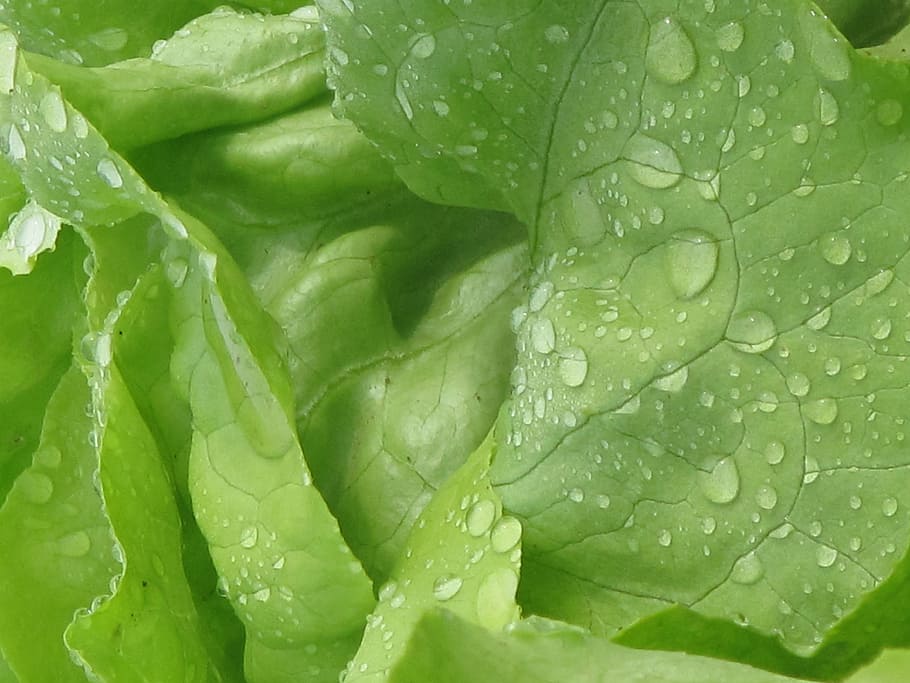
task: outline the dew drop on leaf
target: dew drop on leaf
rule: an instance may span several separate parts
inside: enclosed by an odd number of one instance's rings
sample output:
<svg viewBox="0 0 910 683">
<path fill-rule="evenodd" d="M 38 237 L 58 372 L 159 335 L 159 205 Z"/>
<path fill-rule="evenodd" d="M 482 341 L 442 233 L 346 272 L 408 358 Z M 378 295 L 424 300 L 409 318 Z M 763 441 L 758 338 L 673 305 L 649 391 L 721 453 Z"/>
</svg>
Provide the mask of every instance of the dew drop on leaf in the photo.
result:
<svg viewBox="0 0 910 683">
<path fill-rule="evenodd" d="M 828 425 L 834 422 L 838 413 L 838 408 L 836 400 L 829 398 L 808 402 L 803 408 L 806 417 L 813 422 L 820 425 Z"/>
<path fill-rule="evenodd" d="M 839 106 L 834 96 L 828 91 L 822 88 L 818 92 L 816 105 L 818 118 L 822 125 L 826 126 L 830 126 L 836 123 L 839 117 Z"/>
<path fill-rule="evenodd" d="M 558 367 L 560 378 L 567 387 L 577 387 L 583 384 L 588 372 L 588 361 L 586 353 L 583 349 L 576 347 L 570 347 L 561 353 Z"/>
<path fill-rule="evenodd" d="M 108 186 L 114 189 L 122 188 L 123 183 L 122 177 L 115 163 L 111 159 L 105 158 L 99 161 L 96 169 L 99 176 Z"/>
<path fill-rule="evenodd" d="M 731 456 L 719 461 L 710 472 L 700 471 L 697 474 L 698 485 L 704 496 L 710 501 L 717 504 L 727 504 L 732 502 L 737 498 L 740 488 L 740 475 L 735 461 Z"/>
<path fill-rule="evenodd" d="M 896 124 L 902 119 L 903 113 L 903 108 L 900 103 L 892 99 L 886 99 L 878 104 L 876 111 L 876 117 L 879 123 L 884 126 L 892 126 Z"/>
<path fill-rule="evenodd" d="M 820 251 L 825 261 L 833 265 L 844 265 L 849 259 L 852 252 L 852 245 L 848 239 L 840 235 L 835 234 L 831 234 L 822 238 L 819 242 Z"/>
<path fill-rule="evenodd" d="M 12 159 L 17 161 L 25 159 L 27 154 L 25 144 L 18 129 L 15 124 L 11 124 L 8 136 L 9 155 Z"/>
<path fill-rule="evenodd" d="M 851 70 L 851 63 L 846 40 L 842 37 L 836 34 L 830 22 L 822 15 L 814 10 L 808 9 L 800 12 L 798 17 L 800 30 L 809 52 L 810 58 L 819 74 L 824 78 L 831 81 L 843 81 L 849 77 Z"/>
<path fill-rule="evenodd" d="M 788 376 L 786 380 L 787 387 L 791 394 L 797 397 L 802 397 L 807 395 L 811 388 L 811 383 L 808 377 L 804 373 L 797 372 Z"/>
<path fill-rule="evenodd" d="M 725 24 L 716 29 L 715 35 L 718 46 L 721 50 L 728 52 L 735 52 L 743 43 L 745 33 L 743 25 L 739 22 L 734 21 Z"/>
<path fill-rule="evenodd" d="M 832 566 L 836 560 L 838 555 L 837 550 L 825 545 L 820 545 L 816 552 L 816 560 L 819 567 L 824 568 Z"/>
<path fill-rule="evenodd" d="M 58 91 L 54 90 L 49 90 L 42 99 L 39 105 L 39 110 L 49 127 L 56 132 L 62 132 L 66 130 L 68 121 L 66 109 L 62 97 Z"/>
<path fill-rule="evenodd" d="M 698 230 L 686 230 L 675 233 L 668 243 L 666 253 L 666 264 L 671 286 L 678 297 L 685 299 L 689 299 L 701 293 L 710 283 L 716 274 L 718 259 L 718 246 L 708 234 Z"/>
<path fill-rule="evenodd" d="M 730 577 L 733 582 L 745 585 L 750 585 L 759 581 L 764 574 L 764 568 L 760 559 L 755 552 L 751 552 L 735 561 Z"/>
<path fill-rule="evenodd" d="M 893 517 L 897 513 L 898 507 L 898 501 L 892 497 L 888 497 L 883 500 L 882 506 L 882 513 L 887 517 Z"/>
<path fill-rule="evenodd" d="M 509 551 L 517 545 L 521 538 L 522 530 L 521 523 L 514 517 L 506 516 L 499 520 L 491 532 L 491 543 L 493 550 L 499 553 L 504 553 Z"/>
<path fill-rule="evenodd" d="M 697 65 L 697 58 L 694 45 L 684 29 L 673 17 L 666 17 L 651 26 L 646 56 L 646 68 L 653 77 L 667 84 L 678 84 L 692 76 Z"/>
<path fill-rule="evenodd" d="M 640 133 L 635 133 L 628 141 L 625 148 L 625 157 L 630 163 L 631 176 L 641 185 L 653 189 L 664 189 L 672 187 L 680 181 L 683 169 L 676 152 L 668 145 L 658 140 Z"/>
<path fill-rule="evenodd" d="M 489 530 L 496 516 L 496 506 L 490 499 L 483 499 L 474 504 L 467 513 L 466 518 L 466 526 L 469 534 L 476 537 L 480 537 Z"/>
<path fill-rule="evenodd" d="M 81 557 L 87 555 L 91 547 L 91 540 L 85 531 L 79 530 L 57 539 L 55 546 L 58 554 L 68 557 Z"/>
<path fill-rule="evenodd" d="M 783 461 L 786 453 L 785 447 L 782 442 L 774 440 L 769 442 L 764 449 L 765 458 L 768 464 L 775 465 Z"/>
<path fill-rule="evenodd" d="M 460 577 L 449 574 L 445 574 L 437 578 L 433 584 L 433 595 L 436 600 L 445 601 L 452 599 L 462 589 L 463 581 Z"/>
<path fill-rule="evenodd" d="M 774 321 L 765 313 L 761 311 L 749 311 L 735 314 L 729 323 L 726 335 L 736 348 L 747 353 L 761 353 L 771 348 L 776 340 L 777 330 Z"/>
<path fill-rule="evenodd" d="M 532 323 L 530 334 L 532 347 L 539 353 L 547 354 L 553 351 L 555 347 L 555 330 L 552 321 L 548 318 L 539 318 Z"/>
</svg>

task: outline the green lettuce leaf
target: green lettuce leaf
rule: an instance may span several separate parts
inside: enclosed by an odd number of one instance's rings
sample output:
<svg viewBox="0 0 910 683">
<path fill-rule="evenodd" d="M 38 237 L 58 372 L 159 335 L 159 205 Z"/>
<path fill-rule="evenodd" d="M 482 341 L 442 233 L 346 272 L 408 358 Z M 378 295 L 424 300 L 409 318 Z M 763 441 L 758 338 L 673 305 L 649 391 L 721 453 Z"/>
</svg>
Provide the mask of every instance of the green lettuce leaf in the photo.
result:
<svg viewBox="0 0 910 683">
<path fill-rule="evenodd" d="M 330 31 L 329 52 L 338 105 L 404 170 L 421 174 L 412 190 L 446 186 L 457 163 L 466 204 L 493 190 L 529 228 L 535 269 L 527 302 L 514 316 L 519 352 L 512 397 L 500 417 L 502 447 L 491 473 L 506 508 L 524 521 L 526 550 L 521 595 L 524 607 L 609 634 L 674 605 L 778 639 L 790 651 L 811 656 L 836 631 L 838 646 L 805 670 L 844 671 L 896 632 L 881 597 L 898 592 L 910 520 L 901 398 L 910 378 L 906 375 L 905 185 L 907 71 L 858 55 L 811 3 L 667 2 L 574 2 L 571 8 L 533 2 L 444 6 L 423 1 L 388 8 L 326 0 L 320 3 Z M 695 633 L 676 623 L 673 647 L 705 648 Z M 864 607 L 868 632 L 850 641 L 848 633 Z M 724 652 L 723 638 L 715 637 L 706 653 Z M 391 21 L 403 27 L 398 32 L 381 31 Z"/>
</svg>

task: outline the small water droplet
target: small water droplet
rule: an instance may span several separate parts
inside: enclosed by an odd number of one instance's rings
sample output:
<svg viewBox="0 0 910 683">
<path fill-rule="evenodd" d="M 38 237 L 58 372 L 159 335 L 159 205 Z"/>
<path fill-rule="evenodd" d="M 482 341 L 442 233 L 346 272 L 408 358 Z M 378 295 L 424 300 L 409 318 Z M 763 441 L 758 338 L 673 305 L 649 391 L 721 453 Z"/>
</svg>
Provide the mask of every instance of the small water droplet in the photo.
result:
<svg viewBox="0 0 910 683">
<path fill-rule="evenodd" d="M 99 161 L 96 169 L 99 176 L 108 186 L 114 189 L 120 189 L 123 185 L 123 179 L 115 163 L 111 159 L 105 158 Z"/>
<path fill-rule="evenodd" d="M 893 517 L 897 512 L 899 507 L 898 502 L 894 497 L 888 497 L 883 500 L 882 506 L 882 513 L 887 517 Z"/>
<path fill-rule="evenodd" d="M 691 77 L 697 67 L 697 57 L 694 45 L 684 29 L 673 17 L 668 16 L 651 26 L 646 56 L 646 67 L 649 73 L 658 80 L 671 85 L 680 83 Z"/>
<path fill-rule="evenodd" d="M 497 514 L 496 505 L 490 499 L 482 499 L 473 505 L 468 512 L 466 516 L 466 526 L 469 534 L 475 537 L 479 537 L 483 535 L 490 529 Z"/>
<path fill-rule="evenodd" d="M 775 440 L 768 443 L 765 448 L 764 452 L 766 460 L 768 464 L 775 465 L 783 461 L 786 453 L 785 447 L 783 443 Z"/>
<path fill-rule="evenodd" d="M 10 127 L 8 137 L 9 155 L 14 160 L 22 160 L 26 158 L 27 153 L 24 141 L 18 128 L 13 123 Z"/>
<path fill-rule="evenodd" d="M 718 246 L 711 236 L 699 230 L 686 230 L 675 233 L 667 244 L 666 261 L 671 286 L 678 297 L 685 299 L 693 298 L 702 292 L 708 286 L 715 276 L 718 262 Z"/>
<path fill-rule="evenodd" d="M 544 32 L 545 39 L 552 44 L 561 44 L 567 42 L 570 36 L 568 29 L 564 26 L 556 24 L 547 27 Z"/>
<path fill-rule="evenodd" d="M 66 108 L 62 97 L 58 90 L 49 90 L 42 99 L 39 105 L 39 110 L 49 127 L 56 132 L 63 132 L 67 129 L 68 120 Z"/>
<path fill-rule="evenodd" d="M 441 601 L 446 601 L 452 599 L 461 589 L 463 585 L 463 580 L 459 577 L 449 574 L 444 574 L 436 579 L 433 584 L 433 595 L 436 600 Z"/>
<path fill-rule="evenodd" d="M 776 340 L 777 330 L 774 321 L 765 313 L 761 311 L 748 311 L 734 315 L 727 328 L 726 336 L 733 344 L 735 348 L 747 353 L 761 353 L 771 348 Z"/>
<path fill-rule="evenodd" d="M 242 531 L 240 541 L 241 546 L 248 549 L 252 548 L 257 544 L 259 535 L 257 527 L 247 527 Z"/>
<path fill-rule="evenodd" d="M 697 476 L 697 481 L 702 492 L 709 501 L 718 504 L 727 504 L 732 502 L 737 498 L 740 488 L 740 477 L 735 460 L 730 456 L 719 461 L 710 472 L 698 471 Z"/>
<path fill-rule="evenodd" d="M 750 585 L 759 581 L 764 574 L 764 567 L 756 552 L 751 552 L 746 555 L 739 558 L 734 565 L 730 577 L 732 581 L 744 585 Z"/>
<path fill-rule="evenodd" d="M 547 281 L 542 283 L 535 287 L 530 296 L 528 306 L 528 310 L 532 312 L 539 312 L 547 304 L 554 294 L 555 288 L 552 282 Z"/>
<path fill-rule="evenodd" d="M 827 568 L 833 565 L 838 556 L 837 550 L 829 546 L 823 545 L 818 547 L 816 554 L 817 565 L 822 568 Z"/>
<path fill-rule="evenodd" d="M 183 258 L 176 258 L 167 262 L 166 273 L 168 279 L 175 288 L 179 289 L 185 282 L 188 271 L 188 263 Z"/>
<path fill-rule="evenodd" d="M 270 599 L 271 595 L 271 591 L 269 587 L 264 587 L 254 592 L 252 597 L 256 600 L 260 602 L 266 602 Z"/>
<path fill-rule="evenodd" d="M 726 52 L 734 52 L 740 47 L 744 39 L 744 30 L 743 25 L 739 22 L 734 21 L 723 25 L 715 31 L 716 40 L 719 48 Z"/>
<path fill-rule="evenodd" d="M 670 531 L 666 529 L 662 529 L 659 533 L 657 539 L 659 544 L 663 547 L 669 547 L 672 543 L 672 535 Z"/>
<path fill-rule="evenodd" d="M 803 406 L 803 410 L 807 418 L 813 422 L 820 425 L 829 425 L 835 421 L 838 413 L 838 408 L 836 400 L 828 398 L 808 402 Z"/>
<path fill-rule="evenodd" d="M 516 518 L 504 515 L 494 527 L 491 533 L 491 545 L 494 551 L 500 553 L 504 553 L 509 551 L 516 546 L 521 539 L 522 529 L 522 525 Z"/>
<path fill-rule="evenodd" d="M 805 124 L 796 124 L 791 129 L 791 139 L 796 143 L 801 145 L 807 143 L 810 135 L 808 126 Z"/>
<path fill-rule="evenodd" d="M 862 506 L 862 499 L 858 496 L 854 495 L 849 498 L 849 505 L 851 509 L 855 510 L 859 510 Z"/>
<path fill-rule="evenodd" d="M 825 126 L 830 126 L 836 123 L 839 117 L 839 106 L 837 101 L 831 93 L 824 89 L 820 89 L 817 95 L 817 114 L 820 122 Z"/>
<path fill-rule="evenodd" d="M 575 503 L 579 503 L 583 502 L 585 498 L 585 494 L 583 490 L 579 488 L 572 488 L 566 494 L 569 500 Z"/>
</svg>

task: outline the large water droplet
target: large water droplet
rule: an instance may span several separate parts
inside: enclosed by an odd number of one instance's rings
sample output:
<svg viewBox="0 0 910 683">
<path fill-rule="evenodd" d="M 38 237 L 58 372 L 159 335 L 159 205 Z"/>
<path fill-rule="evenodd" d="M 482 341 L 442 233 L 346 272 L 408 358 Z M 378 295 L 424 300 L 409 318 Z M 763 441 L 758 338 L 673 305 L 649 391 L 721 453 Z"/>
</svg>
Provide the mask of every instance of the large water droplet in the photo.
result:
<svg viewBox="0 0 910 683">
<path fill-rule="evenodd" d="M 882 506 L 882 510 L 883 514 L 887 517 L 893 517 L 897 512 L 899 506 L 898 501 L 892 497 L 888 497 L 883 500 Z"/>
<path fill-rule="evenodd" d="M 522 530 L 522 525 L 515 517 L 505 516 L 495 525 L 491 533 L 491 545 L 494 551 L 501 553 L 508 552 L 517 545 L 521 538 Z"/>
<path fill-rule="evenodd" d="M 433 584 L 433 595 L 436 600 L 445 601 L 452 599 L 461 589 L 464 581 L 459 577 L 450 574 L 446 574 L 437 578 Z"/>
<path fill-rule="evenodd" d="M 686 230 L 675 233 L 667 244 L 666 260 L 671 286 L 679 298 L 689 299 L 701 293 L 710 283 L 716 274 L 718 259 L 718 246 L 708 234 L 698 230 Z"/>
<path fill-rule="evenodd" d="M 652 25 L 646 55 L 646 68 L 653 77 L 667 84 L 679 84 L 692 76 L 697 65 L 697 58 L 694 45 L 682 26 L 672 17 L 667 17 Z"/>
<path fill-rule="evenodd" d="M 830 398 L 826 398 L 807 403 L 803 408 L 806 417 L 813 422 L 820 425 L 828 425 L 834 422 L 838 413 L 838 408 L 836 400 Z"/>
<path fill-rule="evenodd" d="M 768 485 L 764 485 L 758 488 L 756 495 L 756 502 L 763 510 L 772 510 L 777 505 L 778 499 L 778 495 L 775 489 Z"/>
<path fill-rule="evenodd" d="M 24 141 L 17 127 L 13 123 L 10 127 L 8 137 L 9 155 L 14 160 L 20 160 L 25 159 L 27 152 Z"/>
<path fill-rule="evenodd" d="M 838 551 L 830 546 L 820 545 L 816 552 L 816 558 L 818 566 L 822 568 L 826 568 L 832 566 L 838 557 Z"/>
<path fill-rule="evenodd" d="M 811 388 L 811 383 L 809 378 L 803 373 L 797 372 L 788 376 L 786 380 L 787 387 L 791 394 L 798 397 L 802 397 L 807 395 Z"/>
<path fill-rule="evenodd" d="M 39 109 L 44 119 L 50 128 L 56 132 L 62 132 L 66 130 L 68 121 L 67 114 L 64 102 L 59 92 L 55 90 L 50 90 L 43 97 L 39 105 Z"/>
<path fill-rule="evenodd" d="M 731 580 L 737 583 L 745 585 L 750 585 L 755 583 L 761 579 L 764 574 L 764 568 L 760 559 L 755 552 L 751 552 L 746 555 L 738 559 L 734 565 L 730 576 Z"/>
<path fill-rule="evenodd" d="M 799 24 L 803 38 L 808 47 L 810 57 L 817 71 L 823 78 L 833 81 L 842 81 L 849 77 L 851 70 L 851 64 L 847 41 L 836 33 L 830 21 L 822 15 L 812 9 L 799 12 Z"/>
<path fill-rule="evenodd" d="M 532 346 L 538 353 L 547 354 L 553 351 L 555 347 L 555 330 L 551 320 L 548 318 L 537 318 L 532 324 L 530 334 L 531 342 Z"/>
<path fill-rule="evenodd" d="M 242 531 L 240 541 L 241 546 L 248 549 L 252 548 L 257 544 L 258 538 L 258 527 L 247 527 Z"/>
<path fill-rule="evenodd" d="M 486 533 L 490 528 L 496 516 L 496 506 L 491 500 L 483 499 L 474 504 L 467 513 L 466 520 L 467 531 L 473 536 L 478 537 Z"/>
<path fill-rule="evenodd" d="M 820 250 L 824 259 L 833 265 L 844 265 L 849 259 L 852 252 L 852 247 L 849 240 L 841 235 L 837 234 L 830 234 L 821 238 L 819 242 Z"/>
<path fill-rule="evenodd" d="M 418 38 L 411 49 L 411 53 L 418 58 L 425 59 L 433 55 L 436 49 L 436 40 L 434 36 L 430 34 L 424 34 Z"/>
<path fill-rule="evenodd" d="M 733 457 L 728 457 L 719 461 L 710 472 L 698 471 L 697 476 L 698 484 L 702 492 L 709 501 L 719 504 L 727 504 L 733 502 L 739 494 L 740 486 L 740 478 L 737 466 Z"/>
<path fill-rule="evenodd" d="M 688 380 L 689 374 L 688 366 L 684 366 L 670 374 L 656 379 L 653 384 L 656 389 L 673 393 L 678 393 L 683 389 Z"/>
<path fill-rule="evenodd" d="M 561 379 L 566 386 L 573 387 L 577 387 L 583 384 L 588 372 L 588 362 L 587 357 L 583 349 L 576 347 L 570 347 L 561 353 L 558 368 L 559 374 Z"/>
<path fill-rule="evenodd" d="M 645 187 L 656 189 L 666 189 L 675 185 L 681 180 L 683 168 L 675 151 L 668 145 L 658 140 L 636 132 L 628 141 L 624 151 L 625 157 L 630 163 L 631 174 L 635 180 Z"/>
<path fill-rule="evenodd" d="M 747 311 L 735 315 L 729 323 L 726 334 L 728 338 L 736 348 L 747 353 L 761 353 L 771 348 L 776 340 L 777 331 L 775 323 L 766 313 L 759 311 Z"/>
<path fill-rule="evenodd" d="M 876 117 L 880 124 L 884 126 L 892 126 L 896 124 L 902 119 L 903 113 L 903 108 L 901 104 L 895 100 L 891 99 L 887 99 L 880 102 L 876 109 Z"/>
<path fill-rule="evenodd" d="M 734 52 L 740 47 L 744 39 L 744 29 L 742 24 L 734 21 L 723 25 L 716 30 L 715 35 L 718 46 L 721 50 L 728 52 Z"/>
<path fill-rule="evenodd" d="M 767 463 L 772 465 L 776 465 L 783 461 L 786 453 L 785 447 L 783 443 L 775 440 L 768 443 L 765 448 L 764 452 Z"/>
<path fill-rule="evenodd" d="M 35 504 L 43 504 L 49 501 L 53 495 L 54 487 L 52 480 L 44 474 L 38 472 L 26 471 L 19 476 L 16 482 L 17 487 L 28 501 Z"/>
<path fill-rule="evenodd" d="M 61 555 L 69 557 L 81 557 L 86 555 L 91 548 L 91 540 L 85 531 L 79 530 L 59 538 L 56 543 L 56 550 Z"/>
</svg>

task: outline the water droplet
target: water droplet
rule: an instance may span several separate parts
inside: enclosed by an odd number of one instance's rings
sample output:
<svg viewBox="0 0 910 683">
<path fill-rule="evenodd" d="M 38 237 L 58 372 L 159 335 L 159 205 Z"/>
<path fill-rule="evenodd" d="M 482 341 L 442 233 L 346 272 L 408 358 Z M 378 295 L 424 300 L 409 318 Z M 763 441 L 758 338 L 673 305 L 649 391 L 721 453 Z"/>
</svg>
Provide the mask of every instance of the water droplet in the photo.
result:
<svg viewBox="0 0 910 683">
<path fill-rule="evenodd" d="M 459 577 L 449 574 L 444 574 L 436 579 L 433 584 L 433 595 L 436 600 L 445 601 L 452 599 L 461 589 L 464 581 Z"/>
<path fill-rule="evenodd" d="M 798 144 L 805 144 L 809 138 L 809 129 L 807 125 L 803 124 L 796 124 L 791 129 L 791 137 L 794 142 Z"/>
<path fill-rule="evenodd" d="M 698 471 L 697 476 L 697 481 L 702 492 L 709 501 L 718 504 L 727 504 L 733 502 L 739 494 L 740 484 L 740 478 L 737 466 L 733 457 L 721 459 L 710 472 Z"/>
<path fill-rule="evenodd" d="M 436 49 L 436 40 L 434 36 L 429 34 L 424 34 L 417 39 L 411 50 L 412 54 L 418 58 L 422 59 L 426 59 L 433 55 Z"/>
<path fill-rule="evenodd" d="M 271 591 L 269 587 L 265 587 L 258 590 L 253 593 L 253 598 L 260 602 L 266 602 L 270 599 L 271 595 Z"/>
<path fill-rule="evenodd" d="M 87 555 L 91 547 L 91 540 L 85 531 L 79 530 L 59 538 L 56 542 L 56 549 L 59 554 L 68 557 L 81 557 Z"/>
<path fill-rule="evenodd" d="M 49 501 L 53 495 L 54 487 L 52 480 L 46 475 L 38 472 L 26 471 L 19 476 L 16 482 L 17 487 L 28 501 L 35 504 L 43 504 Z"/>
<path fill-rule="evenodd" d="M 780 463 L 784 459 L 786 452 L 784 444 L 779 441 L 771 441 L 766 445 L 764 452 L 766 460 L 768 464 L 775 465 Z"/>
<path fill-rule="evenodd" d="M 532 312 L 538 312 L 543 309 L 553 295 L 555 289 L 552 282 L 547 281 L 540 284 L 532 291 L 529 299 L 528 310 Z"/>
<path fill-rule="evenodd" d="M 670 374 L 656 379 L 653 384 L 656 389 L 673 393 L 677 393 L 682 390 L 688 380 L 689 373 L 688 366 L 684 366 Z"/>
<path fill-rule="evenodd" d="M 887 99 L 880 102 L 876 109 L 876 117 L 880 124 L 884 126 L 892 126 L 896 124 L 902 119 L 903 113 L 903 108 L 900 103 L 892 99 Z"/>
<path fill-rule="evenodd" d="M 887 339 L 890 335 L 892 331 L 892 321 L 888 318 L 878 318 L 873 321 L 872 330 L 872 337 L 881 341 Z"/>
<path fill-rule="evenodd" d="M 897 512 L 899 507 L 898 502 L 894 497 L 888 497 L 883 500 L 882 506 L 882 513 L 887 517 L 893 517 Z"/>
<path fill-rule="evenodd" d="M 776 490 L 772 487 L 767 485 L 762 485 L 758 490 L 756 494 L 756 502 L 762 509 L 771 510 L 777 505 L 778 497 Z"/>
<path fill-rule="evenodd" d="M 560 353 L 560 357 L 558 369 L 560 377 L 564 384 L 569 387 L 577 387 L 583 384 L 588 372 L 588 362 L 587 357 L 583 349 L 576 347 L 571 347 Z"/>
<path fill-rule="evenodd" d="M 552 44 L 561 44 L 567 42 L 570 36 L 567 27 L 560 25 L 551 25 L 545 29 L 544 34 L 546 41 Z"/>
<path fill-rule="evenodd" d="M 100 178 L 110 187 L 114 189 L 120 189 L 123 185 L 123 179 L 115 163 L 111 159 L 105 158 L 98 162 L 96 170 Z"/>
<path fill-rule="evenodd" d="M 695 48 L 690 38 L 680 24 L 672 17 L 668 16 L 652 25 L 646 55 L 646 68 L 653 77 L 667 84 L 678 84 L 691 77 L 696 68 L 697 60 Z"/>
<path fill-rule="evenodd" d="M 759 106 L 755 106 L 750 109 L 747 118 L 751 126 L 756 127 L 760 127 L 765 124 L 767 116 L 763 108 Z"/>
<path fill-rule="evenodd" d="M 748 74 L 736 76 L 737 88 L 737 93 L 740 98 L 746 97 L 751 90 L 751 79 Z"/>
<path fill-rule="evenodd" d="M 740 47 L 744 39 L 744 29 L 742 24 L 734 21 L 723 25 L 716 30 L 715 35 L 718 46 L 721 50 L 728 52 L 734 52 Z"/>
<path fill-rule="evenodd" d="M 795 47 L 792 41 L 784 39 L 775 46 L 775 54 L 777 58 L 787 63 L 791 63 L 795 55 Z"/>
<path fill-rule="evenodd" d="M 654 189 L 664 189 L 672 187 L 680 181 L 683 169 L 676 152 L 668 145 L 658 140 L 637 132 L 628 141 L 625 148 L 625 157 L 630 163 L 632 176 L 637 182 L 646 187 Z"/>
<path fill-rule="evenodd" d="M 257 544 L 258 538 L 258 527 L 247 527 L 242 531 L 240 541 L 241 546 L 248 549 L 252 548 Z"/>
<path fill-rule="evenodd" d="M 852 252 L 852 247 L 850 241 L 846 238 L 837 234 L 829 234 L 820 239 L 819 244 L 820 250 L 825 261 L 834 265 L 844 265 L 849 259 Z"/>
<path fill-rule="evenodd" d="M 492 525 L 497 513 L 496 506 L 491 500 L 483 499 L 474 504 L 468 512 L 466 518 L 466 524 L 469 534 L 476 537 L 482 536 L 489 530 Z"/>
<path fill-rule="evenodd" d="M 548 318 L 539 318 L 533 321 L 531 328 L 530 335 L 532 347 L 539 353 L 547 354 L 553 351 L 555 347 L 555 330 L 551 320 Z"/>
<path fill-rule="evenodd" d="M 812 9 L 799 12 L 799 24 L 804 40 L 808 47 L 810 57 L 817 71 L 823 78 L 833 81 L 842 81 L 849 77 L 851 70 L 851 63 L 847 43 L 841 36 L 837 35 L 829 20 Z"/>
<path fill-rule="evenodd" d="M 793 396 L 801 397 L 806 396 L 809 392 L 811 388 L 811 383 L 809 379 L 805 374 L 797 372 L 792 374 L 787 377 L 786 381 L 788 389 Z"/>
<path fill-rule="evenodd" d="M 823 568 L 827 568 L 833 565 L 838 556 L 837 550 L 829 546 L 823 545 L 818 547 L 816 554 L 816 560 L 819 567 Z"/>
<path fill-rule="evenodd" d="M 708 517 L 703 519 L 702 524 L 702 530 L 705 535 L 712 535 L 715 531 L 717 527 L 716 520 L 712 517 Z"/>
<path fill-rule="evenodd" d="M 803 406 L 803 410 L 807 418 L 813 422 L 820 425 L 828 425 L 834 422 L 838 413 L 838 408 L 836 400 L 830 398 L 826 398 L 810 402 Z"/>
<path fill-rule="evenodd" d="M 718 246 L 707 233 L 696 230 L 686 230 L 675 233 L 667 244 L 666 262 L 672 288 L 679 298 L 689 299 L 698 295 L 710 284 L 716 274 L 718 259 Z"/>
<path fill-rule="evenodd" d="M 858 496 L 854 495 L 849 498 L 849 505 L 851 509 L 855 510 L 859 510 L 862 506 L 862 499 Z"/>
<path fill-rule="evenodd" d="M 35 454 L 34 459 L 36 463 L 46 468 L 53 469 L 59 466 L 62 460 L 62 453 L 56 446 L 48 446 L 39 449 Z"/>
<path fill-rule="evenodd" d="M 726 335 L 736 348 L 747 353 L 761 353 L 771 348 L 776 340 L 777 331 L 775 323 L 766 313 L 759 311 L 749 311 L 735 314 L 728 325 Z"/>
<path fill-rule="evenodd" d="M 837 101 L 831 93 L 824 89 L 820 89 L 817 95 L 817 112 L 819 120 L 824 126 L 830 126 L 837 122 L 839 115 L 839 107 Z"/>
<path fill-rule="evenodd" d="M 610 507 L 611 501 L 610 497 L 604 494 L 600 494 L 595 497 L 595 501 L 597 505 L 600 509 L 606 509 Z"/>
<path fill-rule="evenodd" d="M 842 365 L 840 359 L 836 357 L 831 357 L 825 360 L 824 367 L 825 373 L 829 376 L 836 376 L 840 372 Z"/>
<path fill-rule="evenodd" d="M 67 127 L 68 119 L 65 105 L 61 95 L 57 90 L 50 90 L 43 97 L 39 105 L 39 110 L 49 127 L 56 132 L 64 132 Z"/>
<path fill-rule="evenodd" d="M 26 158 L 27 153 L 24 141 L 17 127 L 13 123 L 10 127 L 8 136 L 9 154 L 13 160 L 22 160 Z"/>
<path fill-rule="evenodd" d="M 760 559 L 755 552 L 751 552 L 746 555 L 741 557 L 735 562 L 730 576 L 731 580 L 737 583 L 745 585 L 750 585 L 759 581 L 764 574 L 764 568 Z"/>
<path fill-rule="evenodd" d="M 517 545 L 521 538 L 522 530 L 522 525 L 516 518 L 504 515 L 494 527 L 491 533 L 491 545 L 494 551 L 500 553 L 504 553 L 509 551 Z"/>
</svg>

